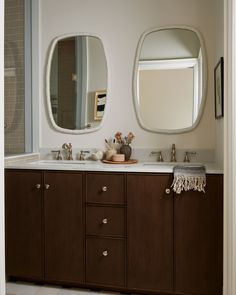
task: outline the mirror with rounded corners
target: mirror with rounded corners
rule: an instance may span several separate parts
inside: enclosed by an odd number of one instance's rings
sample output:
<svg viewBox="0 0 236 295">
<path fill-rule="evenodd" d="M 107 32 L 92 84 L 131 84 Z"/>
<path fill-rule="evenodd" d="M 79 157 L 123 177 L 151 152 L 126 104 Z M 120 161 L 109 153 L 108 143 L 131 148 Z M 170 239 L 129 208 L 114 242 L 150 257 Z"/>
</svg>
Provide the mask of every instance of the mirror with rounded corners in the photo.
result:
<svg viewBox="0 0 236 295">
<path fill-rule="evenodd" d="M 107 96 L 107 62 L 102 42 L 98 37 L 87 35 L 79 34 L 77 35 L 69 35 L 57 38 L 53 41 L 49 56 L 47 71 L 47 100 L 50 120 L 54 128 L 61 132 L 68 133 L 73 133 L 77 134 L 95 131 L 101 126 L 105 111 Z"/>
<path fill-rule="evenodd" d="M 141 127 L 147 130 L 159 133 L 181 133 L 189 131 L 195 128 L 199 122 L 202 114 L 205 102 L 206 80 L 206 62 L 205 51 L 202 38 L 196 30 L 184 27 L 168 27 L 164 28 L 156 29 L 146 32 L 141 38 L 138 46 L 135 66 L 133 87 L 135 108 L 137 117 Z"/>
</svg>

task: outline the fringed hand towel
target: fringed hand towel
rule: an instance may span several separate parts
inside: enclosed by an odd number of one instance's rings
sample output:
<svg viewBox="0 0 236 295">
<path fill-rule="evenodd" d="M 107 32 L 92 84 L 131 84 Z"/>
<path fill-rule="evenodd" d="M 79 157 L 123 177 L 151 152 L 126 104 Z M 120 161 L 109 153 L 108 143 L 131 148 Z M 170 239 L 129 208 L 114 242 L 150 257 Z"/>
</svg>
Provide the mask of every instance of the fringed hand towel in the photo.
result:
<svg viewBox="0 0 236 295">
<path fill-rule="evenodd" d="M 185 166 L 178 165 L 174 167 L 174 178 L 173 182 L 171 186 L 176 194 L 180 194 L 183 191 L 193 190 L 201 192 L 201 191 L 205 193 L 204 187 L 206 186 L 206 171 L 204 166 L 195 166 L 193 165 Z"/>
</svg>

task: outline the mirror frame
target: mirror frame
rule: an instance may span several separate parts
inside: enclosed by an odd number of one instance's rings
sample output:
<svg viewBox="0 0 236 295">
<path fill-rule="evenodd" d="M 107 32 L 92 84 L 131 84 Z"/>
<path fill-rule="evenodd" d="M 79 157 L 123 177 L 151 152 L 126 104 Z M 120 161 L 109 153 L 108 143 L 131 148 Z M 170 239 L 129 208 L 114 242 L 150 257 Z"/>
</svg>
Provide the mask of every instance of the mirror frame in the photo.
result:
<svg viewBox="0 0 236 295">
<path fill-rule="evenodd" d="M 207 62 L 206 51 L 202 35 L 198 30 L 192 27 L 188 26 L 163 26 L 161 27 L 153 28 L 146 31 L 142 34 L 137 47 L 135 60 L 134 64 L 133 81 L 133 101 L 135 109 L 136 117 L 139 124 L 144 130 L 156 133 L 165 134 L 179 134 L 189 132 L 195 129 L 198 125 L 202 117 L 206 101 L 207 85 Z M 146 36 L 151 33 L 168 29 L 182 29 L 191 31 L 195 33 L 199 39 L 201 48 L 202 49 L 203 67 L 202 66 L 203 71 L 202 75 L 203 79 L 202 99 L 197 118 L 193 125 L 189 127 L 174 130 L 168 129 L 151 128 L 146 126 L 141 117 L 141 114 L 138 102 L 138 83 L 137 79 L 138 77 L 138 73 L 139 59 L 143 43 Z"/>
<path fill-rule="evenodd" d="M 50 97 L 50 84 L 51 64 L 53 55 L 57 42 L 63 39 L 76 36 L 84 36 L 93 37 L 99 39 L 101 42 L 106 60 L 106 64 L 107 74 L 106 76 L 107 80 L 107 97 L 110 97 L 109 92 L 109 83 L 110 79 L 109 78 L 108 63 L 107 56 L 104 45 L 103 44 L 102 37 L 97 34 L 88 33 L 84 32 L 76 32 L 78 33 L 74 33 L 64 34 L 59 36 L 53 39 L 50 45 L 49 50 L 46 67 L 46 98 L 47 104 L 46 102 L 49 119 L 49 120 L 53 128 L 57 131 L 62 133 L 73 134 L 82 134 L 91 133 L 97 131 L 102 128 L 106 119 L 110 103 L 109 99 L 106 100 L 106 105 L 103 117 L 100 124 L 96 127 L 81 129 L 69 129 L 63 128 L 57 125 L 53 117 L 53 116 Z"/>
</svg>

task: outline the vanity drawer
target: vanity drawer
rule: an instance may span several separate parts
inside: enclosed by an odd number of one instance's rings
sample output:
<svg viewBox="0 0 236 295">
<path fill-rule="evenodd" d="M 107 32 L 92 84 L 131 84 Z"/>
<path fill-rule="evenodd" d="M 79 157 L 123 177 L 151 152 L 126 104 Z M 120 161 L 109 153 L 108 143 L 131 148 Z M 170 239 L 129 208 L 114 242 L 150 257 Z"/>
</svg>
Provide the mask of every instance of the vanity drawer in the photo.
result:
<svg viewBox="0 0 236 295">
<path fill-rule="evenodd" d="M 86 283 L 93 284 L 99 284 L 114 286 L 124 286 L 125 278 L 125 248 L 123 239 L 97 238 L 87 238 L 86 243 Z"/>
<path fill-rule="evenodd" d="M 87 190 L 86 201 L 90 203 L 116 204 L 124 204 L 125 196 L 125 188 L 124 190 L 125 183 L 125 179 L 123 174 L 106 174 L 88 173 L 87 176 Z"/>
<path fill-rule="evenodd" d="M 124 228 L 125 224 L 124 219 L 124 208 L 114 207 L 100 207 L 88 206 L 86 209 L 86 234 L 91 235 L 97 235 L 120 236 L 124 236 Z"/>
</svg>

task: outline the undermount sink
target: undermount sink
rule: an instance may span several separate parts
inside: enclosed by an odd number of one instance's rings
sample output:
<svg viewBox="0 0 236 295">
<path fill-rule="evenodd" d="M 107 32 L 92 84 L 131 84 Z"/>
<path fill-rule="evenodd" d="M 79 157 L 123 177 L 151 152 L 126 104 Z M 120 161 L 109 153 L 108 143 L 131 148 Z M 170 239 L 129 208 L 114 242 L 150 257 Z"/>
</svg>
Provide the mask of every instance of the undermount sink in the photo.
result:
<svg viewBox="0 0 236 295">
<path fill-rule="evenodd" d="M 196 166 L 203 165 L 202 163 L 196 162 L 146 162 L 142 164 L 144 165 L 142 166 L 154 166 L 152 167 L 159 166 L 174 166 L 178 165 L 189 166 Z"/>
<path fill-rule="evenodd" d="M 172 162 L 146 162 L 142 164 L 144 165 L 142 166 L 167 166 L 165 165 L 170 166 L 174 165 L 174 163 Z"/>
<path fill-rule="evenodd" d="M 45 165 L 76 165 L 74 164 L 78 165 L 93 164 L 95 163 L 95 161 L 85 160 L 38 160 L 40 161 L 33 162 L 30 164 Z"/>
</svg>

